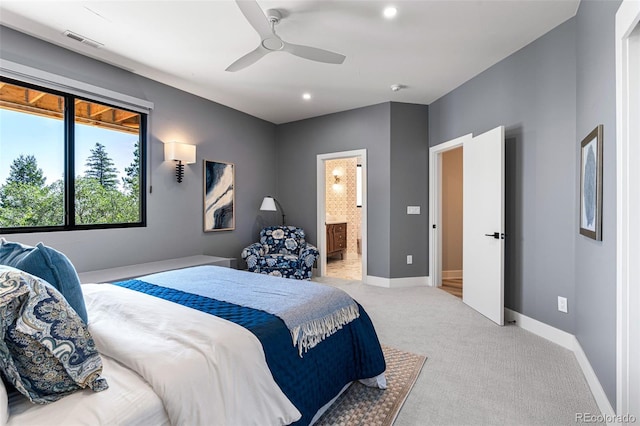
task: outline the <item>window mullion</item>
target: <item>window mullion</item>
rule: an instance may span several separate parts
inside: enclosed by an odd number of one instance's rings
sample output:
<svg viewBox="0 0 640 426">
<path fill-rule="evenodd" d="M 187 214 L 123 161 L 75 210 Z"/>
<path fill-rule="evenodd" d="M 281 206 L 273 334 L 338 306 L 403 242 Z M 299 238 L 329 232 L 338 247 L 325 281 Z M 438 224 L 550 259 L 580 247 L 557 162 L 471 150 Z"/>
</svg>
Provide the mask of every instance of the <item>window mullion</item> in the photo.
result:
<svg viewBox="0 0 640 426">
<path fill-rule="evenodd" d="M 139 143 L 139 189 L 140 205 L 139 203 L 141 221 L 143 226 L 146 226 L 146 218 L 147 214 L 146 205 L 147 175 L 147 150 L 148 146 L 147 133 L 147 115 L 141 115 Z"/>
<path fill-rule="evenodd" d="M 75 98 L 72 96 L 66 96 L 65 99 L 66 106 L 65 111 L 65 162 L 66 166 L 65 181 L 65 227 L 70 228 L 75 228 L 75 151 L 74 147 L 75 133 Z"/>
</svg>

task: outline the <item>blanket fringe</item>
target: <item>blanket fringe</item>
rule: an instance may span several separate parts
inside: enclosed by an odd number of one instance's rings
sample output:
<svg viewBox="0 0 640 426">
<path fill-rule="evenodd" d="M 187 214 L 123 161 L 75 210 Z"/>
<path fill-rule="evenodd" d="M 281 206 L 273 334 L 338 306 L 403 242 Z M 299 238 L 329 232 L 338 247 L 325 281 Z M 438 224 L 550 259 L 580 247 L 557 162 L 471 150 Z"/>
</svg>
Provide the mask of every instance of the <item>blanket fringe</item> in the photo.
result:
<svg viewBox="0 0 640 426">
<path fill-rule="evenodd" d="M 330 336 L 355 319 L 359 317 L 359 309 L 356 303 L 352 303 L 347 306 L 340 309 L 322 318 L 312 320 L 305 323 L 290 330 L 293 341 L 293 345 L 298 347 L 300 357 L 325 339 Z"/>
</svg>

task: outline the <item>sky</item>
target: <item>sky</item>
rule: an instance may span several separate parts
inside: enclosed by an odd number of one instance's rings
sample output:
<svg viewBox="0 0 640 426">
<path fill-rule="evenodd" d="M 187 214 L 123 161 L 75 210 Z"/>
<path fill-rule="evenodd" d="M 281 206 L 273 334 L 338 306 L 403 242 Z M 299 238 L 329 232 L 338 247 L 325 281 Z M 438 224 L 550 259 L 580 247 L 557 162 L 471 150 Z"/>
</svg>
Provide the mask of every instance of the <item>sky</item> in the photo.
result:
<svg viewBox="0 0 640 426">
<path fill-rule="evenodd" d="M 63 177 L 64 161 L 64 124 L 62 120 L 17 112 L 4 109 L 0 109 L 0 185 L 4 184 L 9 174 L 10 165 L 20 155 L 33 155 L 37 158 L 38 168 L 42 169 L 48 185 Z M 84 175 L 86 162 L 92 149 L 97 142 L 103 144 L 109 156 L 113 161 L 119 176 L 118 183 L 122 183 L 121 178 L 125 176 L 124 169 L 130 165 L 133 159 L 134 145 L 138 139 L 138 135 L 132 134 L 81 124 L 76 124 L 76 153 L 75 157 L 76 169 L 75 175 Z"/>
</svg>

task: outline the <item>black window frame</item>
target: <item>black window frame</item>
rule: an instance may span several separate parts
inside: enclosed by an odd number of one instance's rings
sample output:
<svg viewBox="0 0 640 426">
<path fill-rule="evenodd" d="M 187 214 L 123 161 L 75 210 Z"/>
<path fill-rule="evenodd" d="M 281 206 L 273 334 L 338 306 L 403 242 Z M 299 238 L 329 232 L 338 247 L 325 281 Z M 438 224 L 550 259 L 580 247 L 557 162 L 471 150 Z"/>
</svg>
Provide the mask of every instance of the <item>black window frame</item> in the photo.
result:
<svg viewBox="0 0 640 426">
<path fill-rule="evenodd" d="M 130 228 L 146 227 L 147 217 L 146 201 L 147 163 L 147 133 L 148 113 L 142 112 L 106 102 L 99 97 L 93 98 L 80 96 L 6 77 L 0 75 L 0 82 L 45 92 L 64 98 L 64 111 L 63 115 L 64 125 L 64 212 L 64 225 L 35 227 L 0 227 L 0 234 L 70 231 L 84 230 Z M 125 223 L 75 224 L 75 217 L 75 100 L 79 100 L 97 103 L 140 115 L 139 154 L 139 190 L 140 222 Z"/>
</svg>

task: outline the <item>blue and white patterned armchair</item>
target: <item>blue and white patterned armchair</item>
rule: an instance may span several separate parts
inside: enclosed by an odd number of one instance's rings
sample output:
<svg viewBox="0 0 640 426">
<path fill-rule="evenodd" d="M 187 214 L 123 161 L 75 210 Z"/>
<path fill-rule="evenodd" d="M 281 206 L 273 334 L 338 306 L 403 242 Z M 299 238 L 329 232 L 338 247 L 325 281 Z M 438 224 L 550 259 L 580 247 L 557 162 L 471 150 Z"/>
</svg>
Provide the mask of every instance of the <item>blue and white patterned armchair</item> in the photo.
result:
<svg viewBox="0 0 640 426">
<path fill-rule="evenodd" d="M 306 242 L 304 230 L 293 226 L 274 226 L 264 228 L 260 233 L 260 242 L 252 244 L 244 249 L 241 255 L 248 265 L 248 270 L 252 272 L 297 279 L 311 279 L 313 265 L 319 254 L 316 247 Z"/>
</svg>

